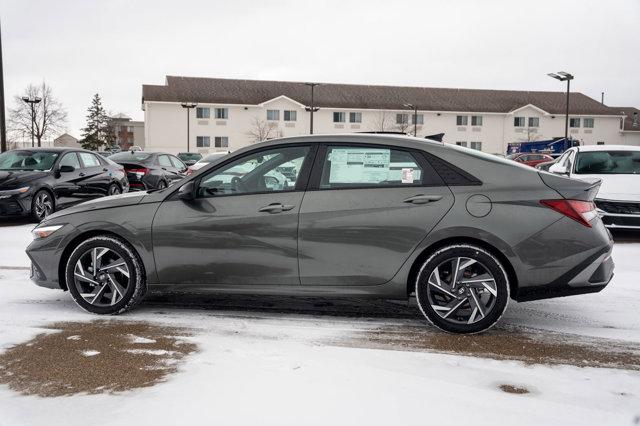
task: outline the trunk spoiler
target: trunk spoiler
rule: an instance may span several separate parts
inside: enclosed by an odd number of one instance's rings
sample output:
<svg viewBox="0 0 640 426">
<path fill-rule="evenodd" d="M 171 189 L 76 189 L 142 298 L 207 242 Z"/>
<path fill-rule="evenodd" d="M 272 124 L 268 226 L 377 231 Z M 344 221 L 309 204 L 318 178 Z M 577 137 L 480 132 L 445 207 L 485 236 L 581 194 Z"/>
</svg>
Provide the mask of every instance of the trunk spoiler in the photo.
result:
<svg viewBox="0 0 640 426">
<path fill-rule="evenodd" d="M 538 172 L 538 174 L 545 185 L 559 193 L 563 197 L 566 199 L 570 199 L 586 201 L 593 201 L 601 185 L 602 181 L 596 178 L 592 178 L 583 180 L 577 179 L 572 179 L 556 175 L 546 172 Z"/>
</svg>

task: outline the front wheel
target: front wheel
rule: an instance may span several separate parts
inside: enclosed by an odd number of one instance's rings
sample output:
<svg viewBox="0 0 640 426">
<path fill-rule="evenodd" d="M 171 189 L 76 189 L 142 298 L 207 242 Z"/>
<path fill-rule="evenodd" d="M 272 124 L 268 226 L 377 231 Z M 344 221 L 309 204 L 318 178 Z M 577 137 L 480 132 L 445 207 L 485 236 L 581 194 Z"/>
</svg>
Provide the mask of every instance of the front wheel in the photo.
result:
<svg viewBox="0 0 640 426">
<path fill-rule="evenodd" d="M 55 200 L 53 196 L 46 190 L 39 190 L 35 195 L 32 201 L 31 214 L 35 221 L 40 222 L 55 211 Z"/>
<path fill-rule="evenodd" d="M 81 308 L 92 313 L 101 314 L 118 314 L 130 309 L 141 301 L 146 291 L 146 281 L 142 264 L 135 252 L 127 243 L 120 239 L 110 236 L 97 236 L 86 239 L 75 248 L 67 260 L 65 271 L 65 275 L 67 287 L 74 300 Z"/>
<path fill-rule="evenodd" d="M 109 186 L 108 191 L 108 195 L 110 196 L 114 195 L 118 195 L 122 193 L 122 192 L 119 185 L 115 183 L 113 183 Z"/>
<path fill-rule="evenodd" d="M 508 277 L 502 264 L 495 256 L 483 248 L 469 244 L 457 244 L 440 248 L 424 262 L 417 277 L 415 291 L 418 304 L 425 317 L 437 327 L 447 332 L 465 334 L 483 332 L 495 325 L 505 311 L 509 297 L 509 284 Z"/>
<path fill-rule="evenodd" d="M 157 186 L 157 189 L 160 190 L 167 188 L 167 183 L 165 181 L 161 180 L 161 182 L 160 180 Z"/>
</svg>

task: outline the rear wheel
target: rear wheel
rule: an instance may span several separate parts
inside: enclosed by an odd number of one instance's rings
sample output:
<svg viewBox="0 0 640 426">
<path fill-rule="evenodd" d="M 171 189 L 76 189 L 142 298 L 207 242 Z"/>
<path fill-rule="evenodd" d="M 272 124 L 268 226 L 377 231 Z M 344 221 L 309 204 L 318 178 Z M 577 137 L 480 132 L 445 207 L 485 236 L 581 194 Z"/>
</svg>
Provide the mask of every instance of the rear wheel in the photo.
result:
<svg viewBox="0 0 640 426">
<path fill-rule="evenodd" d="M 119 185 L 115 183 L 113 183 L 109 186 L 108 190 L 108 194 L 109 196 L 114 195 L 118 195 L 122 193 L 122 192 Z"/>
<path fill-rule="evenodd" d="M 463 244 L 456 244 L 439 249 L 424 262 L 416 280 L 416 296 L 418 304 L 425 317 L 437 327 L 448 332 L 466 334 L 485 331 L 495 325 L 505 311 L 509 297 L 509 286 L 508 277 L 500 261 L 489 252 L 478 246 Z"/>
<path fill-rule="evenodd" d="M 34 220 L 40 222 L 55 211 L 55 201 L 53 196 L 46 190 L 39 190 L 35 195 L 32 201 L 31 214 Z"/>
<path fill-rule="evenodd" d="M 71 254 L 67 261 L 65 273 L 67 287 L 76 303 L 82 308 L 92 313 L 101 314 L 118 314 L 130 309 L 141 301 L 146 291 L 146 283 L 141 262 L 132 248 L 125 242 L 117 238 L 109 236 L 99 236 L 89 238 L 78 245 Z"/>
<path fill-rule="evenodd" d="M 157 186 L 157 190 L 158 188 L 159 190 L 167 188 L 167 184 L 166 182 L 161 180 L 158 184 Z"/>
</svg>

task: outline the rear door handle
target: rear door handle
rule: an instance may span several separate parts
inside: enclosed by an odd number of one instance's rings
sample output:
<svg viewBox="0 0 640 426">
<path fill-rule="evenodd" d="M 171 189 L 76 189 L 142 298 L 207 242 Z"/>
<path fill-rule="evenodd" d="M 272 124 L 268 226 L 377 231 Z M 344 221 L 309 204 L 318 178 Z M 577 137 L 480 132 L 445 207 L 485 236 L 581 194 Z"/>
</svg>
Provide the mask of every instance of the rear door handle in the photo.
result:
<svg viewBox="0 0 640 426">
<path fill-rule="evenodd" d="M 437 201 L 443 198 L 443 196 L 439 195 L 429 195 L 419 194 L 421 195 L 412 196 L 402 201 L 405 203 L 420 204 L 424 204 Z"/>
<path fill-rule="evenodd" d="M 280 213 L 284 211 L 288 211 L 293 209 L 296 206 L 292 205 L 284 205 L 281 203 L 273 203 L 266 206 L 261 207 L 258 211 L 261 212 L 276 213 Z"/>
<path fill-rule="evenodd" d="M 82 172 L 80 173 L 79 174 L 80 177 L 84 177 L 85 175 L 86 174 Z"/>
</svg>

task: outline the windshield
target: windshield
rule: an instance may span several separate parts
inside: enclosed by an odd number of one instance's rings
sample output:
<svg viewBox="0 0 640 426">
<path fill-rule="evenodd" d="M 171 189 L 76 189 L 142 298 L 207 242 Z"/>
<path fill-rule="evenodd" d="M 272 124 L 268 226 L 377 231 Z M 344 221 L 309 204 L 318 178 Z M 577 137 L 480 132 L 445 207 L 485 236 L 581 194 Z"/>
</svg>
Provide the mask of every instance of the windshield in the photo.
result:
<svg viewBox="0 0 640 426">
<path fill-rule="evenodd" d="M 132 152 L 134 151 L 129 151 L 125 152 L 121 152 L 114 154 L 109 157 L 112 161 L 138 161 L 142 162 L 150 158 L 151 154 L 138 151 Z"/>
<path fill-rule="evenodd" d="M 511 154 L 506 157 L 508 159 L 514 159 L 518 157 L 519 155 L 520 157 L 520 153 L 513 153 L 515 154 Z"/>
<path fill-rule="evenodd" d="M 29 170 L 46 171 L 51 170 L 58 156 L 58 152 L 36 151 L 8 151 L 0 155 L 0 170 Z"/>
<path fill-rule="evenodd" d="M 594 151 L 592 152 L 580 152 L 577 157 L 575 169 L 575 174 L 640 174 L 640 151 Z"/>
<path fill-rule="evenodd" d="M 177 155 L 181 160 L 186 161 L 194 160 L 196 161 L 201 159 L 202 157 L 202 155 L 197 153 L 181 153 Z"/>
</svg>

